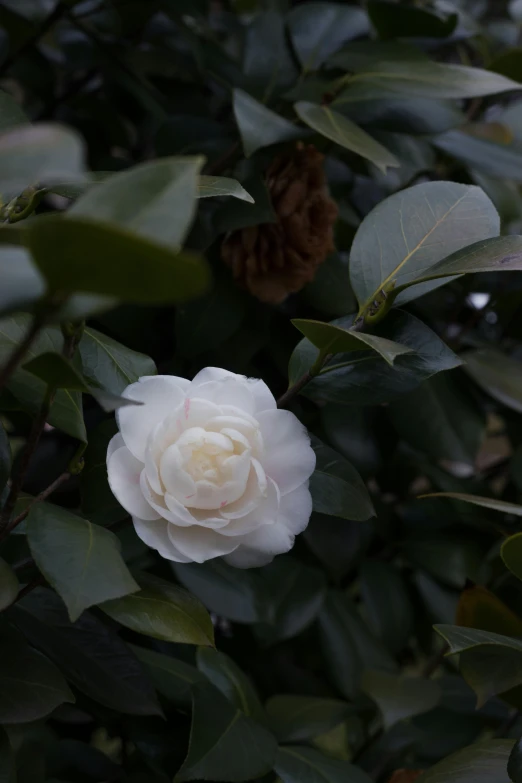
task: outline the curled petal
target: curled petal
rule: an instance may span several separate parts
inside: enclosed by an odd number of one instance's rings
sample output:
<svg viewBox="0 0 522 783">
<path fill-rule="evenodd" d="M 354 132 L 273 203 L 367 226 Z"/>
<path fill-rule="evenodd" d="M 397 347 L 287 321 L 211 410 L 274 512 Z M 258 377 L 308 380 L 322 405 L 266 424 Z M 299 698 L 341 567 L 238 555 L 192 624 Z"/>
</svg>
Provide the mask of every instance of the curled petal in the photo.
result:
<svg viewBox="0 0 522 783">
<path fill-rule="evenodd" d="M 308 481 L 294 490 L 281 497 L 279 508 L 279 514 L 278 523 L 283 524 L 292 534 L 296 535 L 302 533 L 308 525 L 312 510 L 312 499 L 311 494 L 308 488 Z"/>
<path fill-rule="evenodd" d="M 143 464 L 134 457 L 125 445 L 112 452 L 107 464 L 109 486 L 118 501 L 129 514 L 145 519 L 152 520 L 157 519 L 159 515 L 146 500 L 140 486 L 140 475 L 143 469 Z"/>
<path fill-rule="evenodd" d="M 133 517 L 133 523 L 137 534 L 144 543 L 151 548 L 157 550 L 161 557 L 177 562 L 186 563 L 191 562 L 191 559 L 182 554 L 173 544 L 168 534 L 168 527 L 169 523 L 163 519 L 148 521 Z"/>
<path fill-rule="evenodd" d="M 170 524 L 168 531 L 171 540 L 174 546 L 185 556 L 194 562 L 201 563 L 213 558 L 231 553 L 238 545 L 236 538 L 224 536 L 214 530 L 200 526 L 187 527 L 181 528 Z"/>
<path fill-rule="evenodd" d="M 315 453 L 310 444 L 310 439 L 306 429 L 292 412 L 284 410 L 276 410 L 260 412 L 258 418 L 263 438 L 265 451 L 262 463 L 266 473 L 276 482 L 282 495 L 289 493 L 307 481 L 315 469 L 316 459 Z"/>
<path fill-rule="evenodd" d="M 266 410 L 274 410 L 278 407 L 276 401 L 272 393 L 264 381 L 253 378 L 248 378 L 248 387 L 254 399 L 255 409 L 255 414 L 259 413 Z"/>
<path fill-rule="evenodd" d="M 159 495 L 154 492 L 148 483 L 145 471 L 142 471 L 140 478 L 140 484 L 141 490 L 148 503 L 157 513 L 157 514 L 173 524 L 181 526 L 189 526 L 195 524 L 195 520 L 187 509 L 176 501 L 175 510 L 167 506 L 166 501 L 167 496 Z"/>
</svg>

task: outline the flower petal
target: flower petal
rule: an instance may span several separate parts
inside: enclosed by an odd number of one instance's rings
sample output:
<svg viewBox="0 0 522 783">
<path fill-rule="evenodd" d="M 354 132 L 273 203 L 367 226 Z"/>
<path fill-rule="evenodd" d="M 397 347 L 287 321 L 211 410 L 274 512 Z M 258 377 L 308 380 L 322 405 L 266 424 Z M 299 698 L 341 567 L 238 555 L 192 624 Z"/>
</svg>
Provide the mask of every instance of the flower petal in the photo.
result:
<svg viewBox="0 0 522 783">
<path fill-rule="evenodd" d="M 249 568 L 263 566 L 270 562 L 274 556 L 287 552 L 293 547 L 294 537 L 283 524 L 278 522 L 273 525 L 259 527 L 251 533 L 243 538 L 242 544 L 231 554 L 224 558 L 227 563 L 238 568 Z M 237 541 L 237 537 L 231 540 Z"/>
<path fill-rule="evenodd" d="M 148 482 L 145 470 L 143 470 L 140 479 L 140 485 L 142 493 L 149 504 L 157 513 L 160 516 L 173 524 L 182 526 L 185 525 L 193 525 L 195 521 L 187 509 L 176 501 L 176 506 L 174 512 L 166 503 L 166 496 L 161 495 L 154 492 Z"/>
<path fill-rule="evenodd" d="M 273 526 L 278 522 L 279 518 L 278 512 L 280 499 L 279 491 L 276 484 L 270 478 L 268 481 L 266 495 L 260 498 L 259 503 L 247 514 L 243 517 L 232 519 L 226 527 L 221 530 L 223 535 L 231 536 L 242 539 L 248 539 L 248 534 L 262 526 Z"/>
<path fill-rule="evenodd" d="M 278 407 L 276 401 L 272 393 L 266 383 L 260 379 L 252 378 L 248 378 L 248 387 L 254 399 L 255 406 L 254 415 L 266 410 L 274 410 Z"/>
<path fill-rule="evenodd" d="M 169 523 L 163 519 L 152 521 L 146 521 L 133 516 L 133 523 L 137 534 L 141 540 L 151 548 L 156 550 L 163 558 L 177 562 L 188 563 L 192 560 L 183 555 L 173 544 L 168 534 L 168 529 Z"/>
<path fill-rule="evenodd" d="M 186 527 L 182 528 L 170 525 L 168 529 L 169 535 L 174 546 L 186 557 L 190 558 L 191 561 L 199 563 L 230 553 L 238 546 L 237 539 L 233 537 L 226 537 L 211 529 L 200 526 Z"/>
<path fill-rule="evenodd" d="M 116 450 L 125 446 L 125 443 L 120 433 L 113 436 L 108 445 L 107 451 L 107 455 L 106 459 L 108 464 L 109 459 Z"/>
<path fill-rule="evenodd" d="M 145 450 L 149 436 L 156 425 L 176 409 L 185 397 L 185 388 L 179 382 L 183 380 L 173 376 L 153 376 L 130 385 L 123 391 L 122 396 L 145 403 L 137 406 L 128 405 L 121 407 L 116 411 L 117 422 L 125 443 L 136 458 L 145 461 Z"/>
<path fill-rule="evenodd" d="M 284 410 L 263 411 L 257 416 L 264 442 L 264 453 L 262 464 L 266 474 L 276 482 L 282 495 L 289 493 L 308 480 L 315 468 L 316 456 L 310 444 L 310 439 L 306 429 L 292 412 Z"/>
<path fill-rule="evenodd" d="M 308 525 L 312 510 L 312 497 L 308 487 L 308 481 L 294 490 L 281 497 L 279 508 L 278 524 L 282 523 L 292 534 L 296 535 L 302 533 Z"/>
<path fill-rule="evenodd" d="M 225 378 L 238 377 L 243 377 L 222 368 L 208 367 L 201 370 L 193 379 L 191 383 L 193 388 L 200 385 L 208 382 L 221 380 Z"/>
<path fill-rule="evenodd" d="M 251 459 L 250 470 L 245 490 L 242 496 L 236 501 L 227 505 L 221 509 L 221 513 L 224 518 L 232 520 L 242 518 L 251 513 L 268 495 L 268 489 L 267 478 L 261 465 L 257 460 Z"/>
<path fill-rule="evenodd" d="M 140 486 L 140 475 L 143 469 L 143 464 L 133 456 L 126 446 L 112 452 L 107 464 L 108 480 L 111 490 L 118 501 L 129 514 L 148 520 L 158 519 L 159 515 L 146 500 Z"/>
</svg>

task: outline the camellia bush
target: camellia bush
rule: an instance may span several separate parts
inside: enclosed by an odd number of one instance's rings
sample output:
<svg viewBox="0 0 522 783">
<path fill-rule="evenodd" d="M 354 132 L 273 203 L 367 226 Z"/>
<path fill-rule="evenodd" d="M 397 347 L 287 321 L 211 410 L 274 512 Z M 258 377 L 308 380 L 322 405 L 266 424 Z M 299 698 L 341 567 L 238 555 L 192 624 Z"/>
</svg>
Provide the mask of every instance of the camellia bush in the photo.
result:
<svg viewBox="0 0 522 783">
<path fill-rule="evenodd" d="M 362 0 L 358 2 L 243 0 L 1 0 L 0 19 L 0 779 L 4 783 L 160 783 L 192 781 L 304 783 L 522 783 L 522 21 L 521 0 Z"/>
</svg>

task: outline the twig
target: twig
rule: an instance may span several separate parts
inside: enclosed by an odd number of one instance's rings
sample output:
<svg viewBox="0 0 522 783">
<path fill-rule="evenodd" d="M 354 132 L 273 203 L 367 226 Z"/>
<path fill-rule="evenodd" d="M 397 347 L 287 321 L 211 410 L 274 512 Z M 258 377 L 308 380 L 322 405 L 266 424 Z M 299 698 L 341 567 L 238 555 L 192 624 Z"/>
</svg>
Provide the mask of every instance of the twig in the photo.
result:
<svg viewBox="0 0 522 783">
<path fill-rule="evenodd" d="M 67 5 L 63 2 L 59 2 L 55 8 L 44 21 L 40 27 L 16 49 L 13 53 L 9 55 L 0 67 L 0 78 L 5 75 L 19 57 L 23 55 L 39 42 L 39 41 L 61 18 L 67 12 Z"/>
<path fill-rule="evenodd" d="M 323 352 L 320 352 L 315 362 L 296 382 L 296 383 L 289 387 L 287 391 L 277 400 L 277 408 L 283 408 L 287 406 L 313 378 L 317 376 L 326 362 L 332 357 L 332 354 L 327 354 Z"/>
<path fill-rule="evenodd" d="M 43 310 L 35 314 L 28 331 L 21 343 L 15 348 L 4 367 L 0 371 L 0 391 L 5 385 L 22 360 L 25 356 L 35 339 L 45 324 L 46 320 L 46 315 Z"/>
<path fill-rule="evenodd" d="M 25 520 L 34 506 L 38 503 L 46 500 L 58 487 L 69 479 L 71 475 L 68 471 L 64 471 L 60 476 L 38 495 L 33 500 L 24 511 L 19 514 L 8 526 L 5 531 L 0 537 L 0 541 L 21 523 Z"/>
</svg>

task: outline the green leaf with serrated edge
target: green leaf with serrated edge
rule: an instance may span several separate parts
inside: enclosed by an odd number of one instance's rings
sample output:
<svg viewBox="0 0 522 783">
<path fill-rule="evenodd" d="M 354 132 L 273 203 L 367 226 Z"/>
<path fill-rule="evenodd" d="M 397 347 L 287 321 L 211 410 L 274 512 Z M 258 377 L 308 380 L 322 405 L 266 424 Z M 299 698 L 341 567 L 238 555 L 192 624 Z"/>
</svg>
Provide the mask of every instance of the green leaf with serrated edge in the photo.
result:
<svg viewBox="0 0 522 783">
<path fill-rule="evenodd" d="M 263 723 L 266 719 L 261 703 L 253 685 L 248 677 L 229 656 L 217 650 L 206 647 L 200 647 L 197 652 L 197 667 L 217 689 L 235 706 L 245 714 Z"/>
<path fill-rule="evenodd" d="M 509 570 L 518 578 L 522 580 L 522 533 L 518 533 L 504 540 L 501 547 L 501 556 L 504 563 Z"/>
<path fill-rule="evenodd" d="M 439 701 L 441 694 L 439 686 L 434 682 L 428 679 L 401 676 L 373 670 L 363 672 L 362 685 L 364 692 L 376 702 L 381 713 L 386 731 L 398 722 L 429 711 L 435 707 Z"/>
<path fill-rule="evenodd" d="M 510 514 L 517 516 L 522 516 L 522 506 L 493 498 L 483 497 L 464 493 L 452 492 L 443 492 L 439 493 L 431 493 L 419 496 L 420 498 L 443 497 L 456 500 L 501 512 L 501 513 Z"/>
<path fill-rule="evenodd" d="M 401 164 L 394 155 L 371 136 L 346 117 L 327 106 L 321 106 L 317 104 L 306 102 L 297 102 L 294 107 L 301 120 L 316 132 L 345 148 L 369 160 L 385 173 L 387 167 L 397 167 Z"/>
<path fill-rule="evenodd" d="M 197 196 L 201 198 L 221 196 L 230 196 L 247 202 L 254 203 L 254 199 L 252 197 L 237 180 L 226 177 L 218 177 L 203 175 L 199 177 L 198 184 Z"/>
<path fill-rule="evenodd" d="M 168 158 L 142 163 L 126 171 L 115 174 L 77 200 L 68 213 L 76 218 L 83 218 L 130 230 L 138 236 L 158 244 L 163 244 L 173 251 L 180 249 L 187 234 L 195 214 L 200 170 L 205 158 L 199 157 Z"/>
<path fill-rule="evenodd" d="M 305 133 L 302 129 L 269 109 L 241 89 L 233 89 L 233 103 L 234 115 L 237 123 L 246 157 L 250 157 L 258 149 L 278 143 L 302 138 Z"/>
<path fill-rule="evenodd" d="M 354 331 L 315 320 L 293 319 L 292 324 L 318 348 L 325 354 L 333 354 L 359 350 L 374 349 L 392 367 L 396 357 L 403 354 L 412 352 L 411 348 L 397 344 L 390 340 L 370 334 Z"/>
<path fill-rule="evenodd" d="M 154 242 L 124 227 L 93 220 L 89 218 L 57 215 L 43 215 L 31 222 L 27 229 L 27 244 L 36 264 L 46 279 L 51 289 L 72 292 L 76 291 L 111 296 L 130 302 L 155 304 L 183 301 L 202 294 L 208 286 L 210 277 L 207 263 L 193 252 L 179 252 L 163 243 Z M 75 264 L 69 263 L 72 255 Z"/>
<path fill-rule="evenodd" d="M 497 237 L 500 231 L 500 220 L 492 202 L 479 188 L 450 182 L 428 182 L 412 187 L 388 197 L 369 213 L 359 227 L 352 246 L 350 260 L 350 282 L 360 304 L 360 311 L 364 312 L 378 296 L 380 291 L 393 284 L 399 289 L 420 278 L 451 253 L 462 249 L 474 242 Z M 447 282 L 442 279 L 425 283 L 413 289 L 404 291 L 396 297 L 394 304 L 404 303 Z"/>
<path fill-rule="evenodd" d="M 276 740 L 267 730 L 237 709 L 216 689 L 209 685 L 196 684 L 193 688 L 193 711 L 190 743 L 188 753 L 183 765 L 175 777 L 175 781 L 185 781 L 207 779 L 211 778 L 217 781 L 243 781 L 261 777 L 272 769 L 277 749 Z"/>
<path fill-rule="evenodd" d="M 84 145 L 80 136 L 74 130 L 55 124 L 41 124 L 23 126 L 8 130 L 0 136 L 0 193 L 4 199 L 19 195 L 26 187 L 69 179 L 83 180 L 85 175 L 84 154 Z"/>
<path fill-rule="evenodd" d="M 341 354 L 325 365 L 320 374 L 304 387 L 302 394 L 314 400 L 332 402 L 347 405 L 371 405 L 387 402 L 415 388 L 423 381 L 439 372 L 459 366 L 462 362 L 430 328 L 411 314 L 398 310 L 392 310 L 387 314 L 386 319 L 371 330 L 375 334 L 411 348 L 414 352 L 397 357 L 394 366 L 390 367 L 375 353 L 365 356 L 358 352 Z M 317 360 L 318 350 L 307 339 L 303 339 L 294 350 L 289 363 L 289 381 L 294 384 Z M 353 324 L 355 315 L 337 319 L 331 323 L 349 329 Z"/>
<path fill-rule="evenodd" d="M 351 764 L 346 761 L 333 758 L 311 748 L 296 746 L 281 747 L 278 752 L 274 769 L 284 783 L 370 783 L 371 779 L 360 767 Z"/>
<path fill-rule="evenodd" d="M 19 592 L 20 587 L 18 579 L 10 565 L 0 558 L 0 611 L 2 611 L 15 602 Z"/>
<path fill-rule="evenodd" d="M 32 555 L 40 570 L 64 600 L 72 623 L 90 606 L 137 591 L 139 587 L 128 570 L 121 556 L 119 540 L 113 533 L 80 517 L 61 507 L 40 503 L 33 506 L 27 519 L 28 540 Z"/>
<path fill-rule="evenodd" d="M 51 659 L 70 682 L 89 698 L 117 712 L 133 715 L 163 715 L 153 688 L 143 668 L 130 649 L 112 628 L 87 611 L 73 624 L 69 620 L 65 606 L 59 596 L 51 590 L 40 588 L 33 590 L 13 607 L 12 612 L 17 625 L 28 639 Z"/>
<path fill-rule="evenodd" d="M 19 632 L 2 623 L 2 644 L 0 650 L 0 720 L 2 724 L 30 723 L 47 716 L 57 707 L 65 702 L 73 703 L 75 699 L 64 678 L 56 666 L 42 654 L 30 646 Z"/>
<path fill-rule="evenodd" d="M 315 697 L 306 695 L 289 694 L 272 696 L 266 703 L 266 709 L 270 727 L 280 742 L 297 742 L 313 738 L 330 730 L 343 721 L 352 709 L 349 704 L 340 700 Z"/>
<path fill-rule="evenodd" d="M 171 583 L 147 573 L 143 572 L 135 575 L 140 591 L 102 603 L 100 608 L 117 622 L 134 631 L 160 640 L 179 643 L 202 645 L 214 645 L 213 627 L 209 614 L 198 600 L 188 592 Z"/>
<path fill-rule="evenodd" d="M 434 765 L 417 779 L 417 783 L 493 783 L 509 783 L 509 778 L 506 770 L 508 761 L 513 745 L 513 740 L 501 739 L 487 739 L 473 744 L 454 753 Z"/>
<path fill-rule="evenodd" d="M 482 389 L 500 403 L 517 412 L 522 414 L 522 362 L 490 347 L 473 351 L 466 352 L 463 357 L 465 361 L 464 369 Z"/>
<path fill-rule="evenodd" d="M 314 511 L 320 513 L 351 520 L 365 521 L 375 515 L 375 511 L 367 489 L 358 473 L 349 462 L 332 449 L 320 442 L 318 438 L 313 438 L 312 443 L 317 458 L 315 470 L 310 479 L 310 489 L 312 496 Z"/>
<path fill-rule="evenodd" d="M 168 700 L 181 706 L 190 706 L 192 699 L 192 688 L 194 684 L 207 682 L 205 676 L 194 667 L 174 657 L 136 646 L 130 645 L 131 649 L 144 666 L 158 692 Z"/>
</svg>

